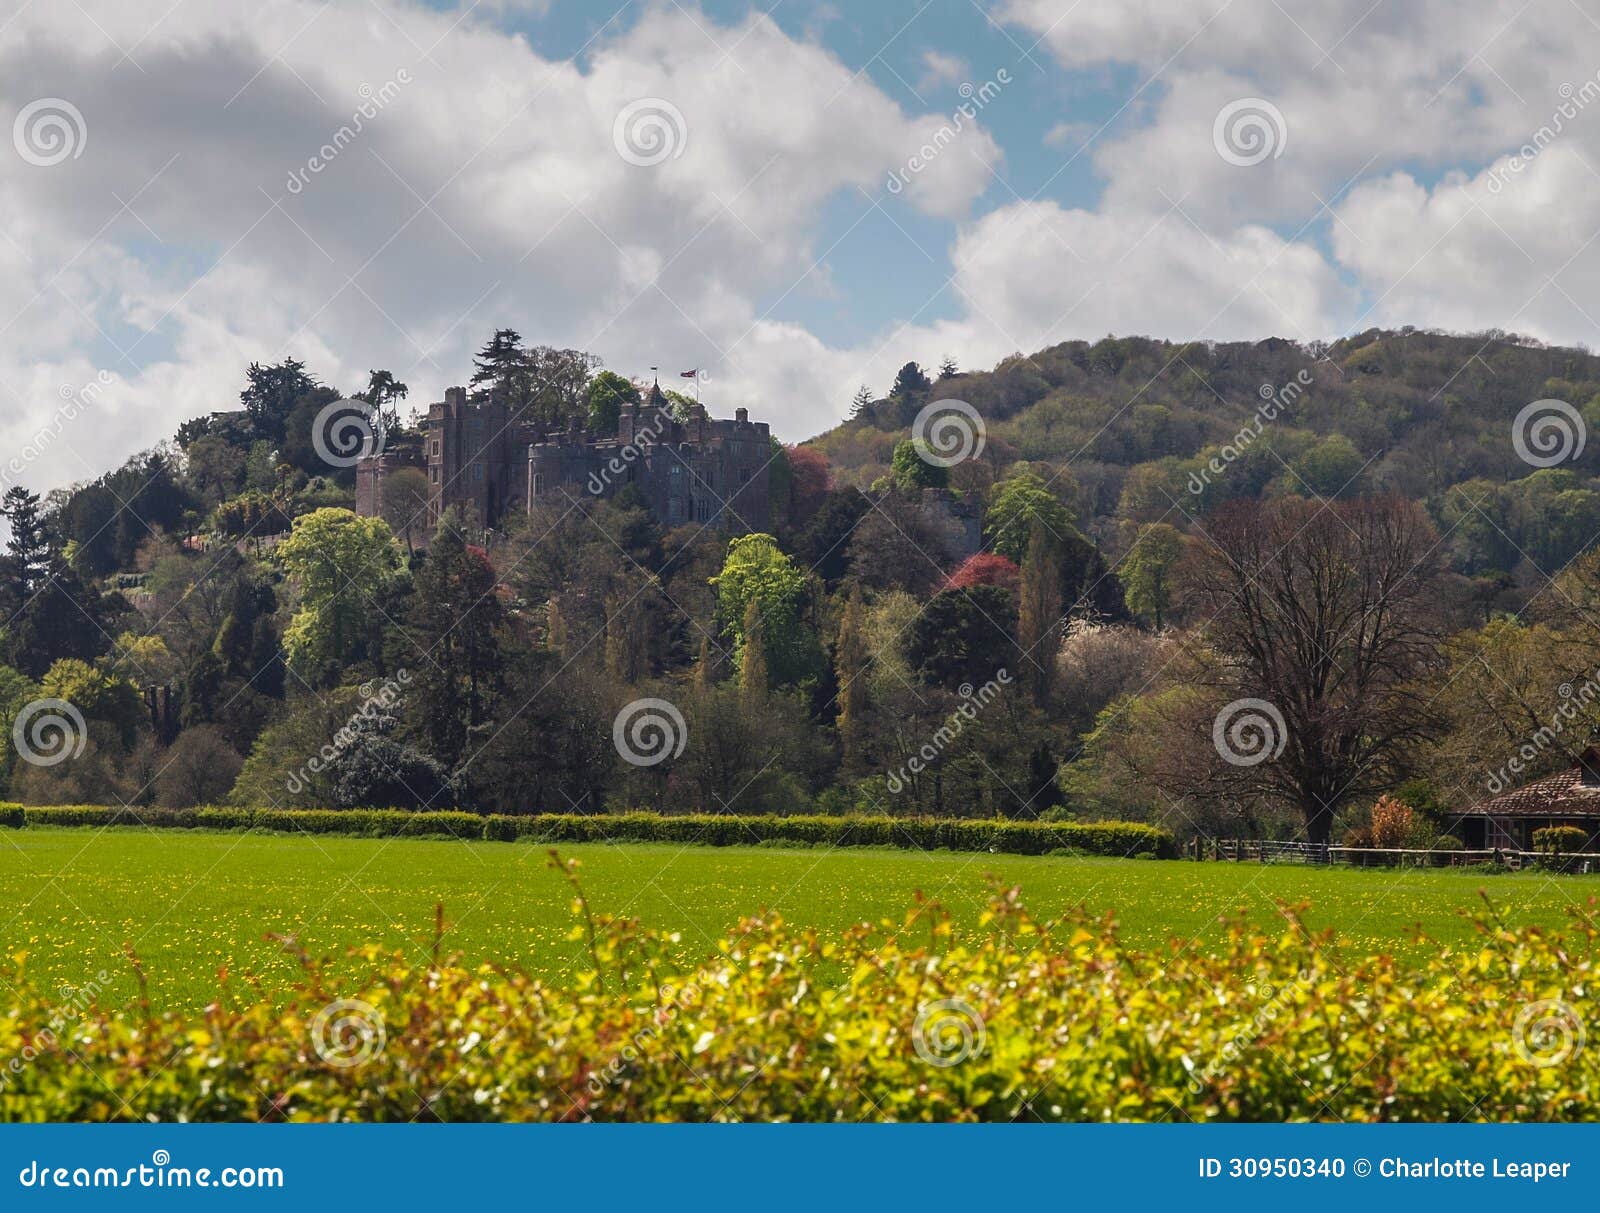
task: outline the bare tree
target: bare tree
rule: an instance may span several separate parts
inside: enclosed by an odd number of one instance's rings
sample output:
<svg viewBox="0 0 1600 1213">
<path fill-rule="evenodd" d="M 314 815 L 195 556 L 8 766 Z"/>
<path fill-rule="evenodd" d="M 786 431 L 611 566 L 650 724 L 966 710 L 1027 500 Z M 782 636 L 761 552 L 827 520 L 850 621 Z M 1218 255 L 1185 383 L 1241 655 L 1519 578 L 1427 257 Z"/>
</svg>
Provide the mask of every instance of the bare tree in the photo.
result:
<svg viewBox="0 0 1600 1213">
<path fill-rule="evenodd" d="M 1394 496 L 1327 503 L 1291 497 L 1229 504 L 1207 520 L 1181 571 L 1184 601 L 1210 659 L 1196 664 L 1213 705 L 1227 701 L 1209 723 L 1217 759 L 1208 773 L 1190 772 L 1190 791 L 1197 778 L 1239 795 L 1277 801 L 1299 809 L 1310 841 L 1327 842 L 1338 807 L 1391 786 L 1409 770 L 1418 746 L 1436 734 L 1441 715 L 1419 676 L 1439 662 L 1445 615 L 1436 599 L 1441 568 L 1439 539 L 1419 505 Z"/>
</svg>

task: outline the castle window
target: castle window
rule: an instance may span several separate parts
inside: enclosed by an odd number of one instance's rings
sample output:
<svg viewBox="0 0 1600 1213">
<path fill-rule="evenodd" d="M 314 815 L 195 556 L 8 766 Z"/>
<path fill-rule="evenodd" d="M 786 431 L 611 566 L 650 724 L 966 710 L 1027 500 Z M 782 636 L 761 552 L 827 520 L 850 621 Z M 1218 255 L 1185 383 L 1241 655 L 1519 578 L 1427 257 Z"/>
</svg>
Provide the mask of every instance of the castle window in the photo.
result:
<svg viewBox="0 0 1600 1213">
<path fill-rule="evenodd" d="M 684 511 L 681 499 L 674 498 L 669 503 L 669 521 L 675 523 L 683 521 Z"/>
<path fill-rule="evenodd" d="M 473 481 L 483 481 L 483 466 L 480 462 L 473 465 Z"/>
<path fill-rule="evenodd" d="M 438 468 L 429 468 L 431 482 L 438 484 Z"/>
<path fill-rule="evenodd" d="M 440 454 L 440 441 L 436 439 L 431 444 L 431 457 L 438 458 Z"/>
<path fill-rule="evenodd" d="M 711 514 L 711 503 L 708 498 L 695 498 L 694 505 L 694 515 L 696 521 L 705 522 L 710 520 Z"/>
<path fill-rule="evenodd" d="M 532 497 L 537 497 L 541 495 L 542 491 L 543 474 L 535 472 L 532 477 L 531 494 Z"/>
</svg>

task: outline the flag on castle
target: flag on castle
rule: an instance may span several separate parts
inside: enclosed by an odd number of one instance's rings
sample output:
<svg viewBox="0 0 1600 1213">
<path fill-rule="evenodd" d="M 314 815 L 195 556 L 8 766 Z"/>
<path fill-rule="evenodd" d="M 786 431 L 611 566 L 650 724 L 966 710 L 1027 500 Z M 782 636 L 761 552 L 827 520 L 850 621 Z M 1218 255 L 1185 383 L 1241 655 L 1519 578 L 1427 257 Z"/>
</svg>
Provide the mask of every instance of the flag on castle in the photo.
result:
<svg viewBox="0 0 1600 1213">
<path fill-rule="evenodd" d="M 680 378 L 697 379 L 698 375 L 698 368 L 690 370 L 682 371 L 680 373 Z"/>
</svg>

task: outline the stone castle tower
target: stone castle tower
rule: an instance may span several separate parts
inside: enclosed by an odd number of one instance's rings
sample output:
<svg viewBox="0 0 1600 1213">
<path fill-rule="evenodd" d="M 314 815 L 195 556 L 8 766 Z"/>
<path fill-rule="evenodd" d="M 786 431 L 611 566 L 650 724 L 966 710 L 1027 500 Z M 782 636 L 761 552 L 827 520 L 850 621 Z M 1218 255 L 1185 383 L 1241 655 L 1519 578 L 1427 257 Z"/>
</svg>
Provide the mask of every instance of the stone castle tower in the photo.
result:
<svg viewBox="0 0 1600 1213">
<path fill-rule="evenodd" d="M 566 429 L 541 426 L 517 416 L 497 397 L 470 399 L 464 387 L 452 387 L 428 409 L 423 450 L 429 486 L 429 530 L 446 508 L 456 507 L 480 526 L 496 527 L 512 511 L 529 510 L 542 502 L 566 503 L 585 497 L 612 497 L 631 484 L 655 518 L 667 527 L 692 524 L 738 533 L 771 528 L 768 467 L 773 454 L 768 423 L 749 421 L 748 410 L 739 407 L 733 420 L 712 419 L 698 402 L 679 417 L 656 384 L 637 403 L 625 405 L 615 434 L 600 434 L 573 421 Z M 357 512 L 368 516 L 381 512 L 384 477 L 406 462 L 387 453 L 362 459 L 357 467 Z"/>
</svg>

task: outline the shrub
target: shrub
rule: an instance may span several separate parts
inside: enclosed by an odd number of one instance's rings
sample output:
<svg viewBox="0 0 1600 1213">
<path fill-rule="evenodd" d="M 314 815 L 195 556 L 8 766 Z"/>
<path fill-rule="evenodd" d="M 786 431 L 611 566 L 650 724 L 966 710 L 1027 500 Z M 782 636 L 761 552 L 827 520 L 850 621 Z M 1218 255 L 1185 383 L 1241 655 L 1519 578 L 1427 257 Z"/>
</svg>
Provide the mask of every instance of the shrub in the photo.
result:
<svg viewBox="0 0 1600 1213">
<path fill-rule="evenodd" d="M 1373 836 L 1371 826 L 1354 826 L 1347 830 L 1341 839 L 1341 845 L 1350 848 L 1370 848 L 1374 846 Z"/>
<path fill-rule="evenodd" d="M 496 841 L 580 842 L 658 842 L 720 846 L 784 842 L 835 847 L 862 846 L 1042 855 L 1067 847 L 1098 856 L 1172 858 L 1178 853 L 1175 838 L 1168 830 L 1143 823 L 1103 821 L 1087 823 L 1025 822 L 972 818 L 903 818 L 694 814 L 672 815 L 638 811 L 603 815 L 556 814 L 483 816 L 459 811 L 419 812 L 389 809 L 204 809 L 166 810 L 93 806 L 24 807 L 27 825 L 131 825 L 231 829 L 249 828 L 294 833 L 381 836 L 439 836 Z"/>
<path fill-rule="evenodd" d="M 1379 797 L 1371 811 L 1371 833 L 1374 847 L 1392 849 L 1407 847 L 1413 839 L 1415 824 L 1415 814 L 1410 806 L 1392 797 L 1386 795 Z"/>
<path fill-rule="evenodd" d="M 1588 832 L 1577 826 L 1553 826 L 1534 830 L 1532 837 L 1534 849 L 1539 852 L 1547 854 L 1568 854 L 1584 851 L 1588 838 Z"/>
<path fill-rule="evenodd" d="M 589 944 L 582 972 L 561 989 L 500 966 L 469 967 L 449 955 L 363 949 L 349 974 L 300 956 L 304 974 L 266 1001 L 235 977 L 194 1017 L 168 1009 L 90 1005 L 73 1018 L 70 1050 L 48 1033 L 60 994 L 13 959 L 0 1009 L 0 1037 L 32 1059 L 0 1085 L 0 1119 L 191 1121 L 593 1120 L 598 1121 L 1124 1120 L 1589 1121 L 1600 1107 L 1598 1051 L 1571 1046 L 1581 1025 L 1600 1017 L 1600 931 L 1579 913 L 1565 935 L 1505 928 L 1493 914 L 1479 915 L 1479 946 L 1435 949 L 1414 969 L 1306 929 L 1296 909 L 1279 907 L 1292 929 L 1261 930 L 1239 919 L 1215 950 L 1129 949 L 1109 923 L 1077 908 L 1050 922 L 1032 919 L 1014 891 L 995 890 L 981 929 L 958 929 L 935 904 L 829 940 L 770 915 L 746 921 L 689 968 L 668 935 L 593 911 L 574 879 L 576 936 Z"/>
</svg>

